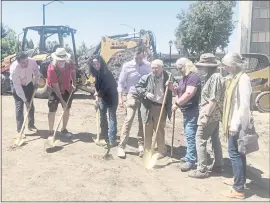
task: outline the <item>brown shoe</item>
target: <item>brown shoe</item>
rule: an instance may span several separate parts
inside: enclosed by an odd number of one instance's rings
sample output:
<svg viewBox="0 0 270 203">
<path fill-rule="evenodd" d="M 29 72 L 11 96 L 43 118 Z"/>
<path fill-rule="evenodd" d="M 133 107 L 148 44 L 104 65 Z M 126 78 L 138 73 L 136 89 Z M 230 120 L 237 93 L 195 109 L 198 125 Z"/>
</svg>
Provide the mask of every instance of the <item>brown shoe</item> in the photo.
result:
<svg viewBox="0 0 270 203">
<path fill-rule="evenodd" d="M 240 192 L 236 191 L 233 189 L 229 190 L 231 191 L 226 191 L 221 193 L 221 195 L 222 195 L 226 197 L 238 199 L 245 199 L 245 195 L 244 192 Z"/>
</svg>

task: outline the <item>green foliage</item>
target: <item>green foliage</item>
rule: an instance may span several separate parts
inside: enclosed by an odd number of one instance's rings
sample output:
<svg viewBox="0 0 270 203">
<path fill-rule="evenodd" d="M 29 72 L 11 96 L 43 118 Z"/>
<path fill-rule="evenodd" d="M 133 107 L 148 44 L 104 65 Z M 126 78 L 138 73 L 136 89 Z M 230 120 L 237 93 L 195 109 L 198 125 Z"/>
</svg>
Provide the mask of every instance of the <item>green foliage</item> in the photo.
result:
<svg viewBox="0 0 270 203">
<path fill-rule="evenodd" d="M 4 26 L 4 24 L 1 24 L 2 33 L 1 34 L 1 60 L 9 55 L 14 54 L 16 50 L 17 41 L 16 39 L 16 35 L 15 31 L 11 29 L 7 26 Z"/>
<path fill-rule="evenodd" d="M 235 26 L 235 22 L 232 21 L 233 9 L 236 5 L 236 1 L 199 1 L 191 4 L 186 14 L 183 10 L 177 15 L 177 19 L 180 21 L 175 33 L 176 39 L 175 43 L 180 52 L 188 53 L 186 54 L 191 55 L 199 55 L 203 53 L 210 52 L 215 54 L 218 47 L 223 51 L 227 46 L 229 42 L 229 38 Z"/>
<path fill-rule="evenodd" d="M 88 48 L 87 47 L 85 43 L 86 42 L 82 42 L 82 43 L 79 47 L 77 51 L 78 58 L 79 57 L 80 57 L 87 53 Z"/>
</svg>

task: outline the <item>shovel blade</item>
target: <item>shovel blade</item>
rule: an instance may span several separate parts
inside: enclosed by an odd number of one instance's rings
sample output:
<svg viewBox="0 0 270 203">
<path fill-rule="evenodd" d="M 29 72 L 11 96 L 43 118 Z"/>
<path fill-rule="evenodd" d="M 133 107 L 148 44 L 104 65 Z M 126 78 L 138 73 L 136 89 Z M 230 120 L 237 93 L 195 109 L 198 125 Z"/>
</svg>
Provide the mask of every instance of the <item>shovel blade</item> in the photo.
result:
<svg viewBox="0 0 270 203">
<path fill-rule="evenodd" d="M 147 169 L 151 169 L 152 168 L 156 165 L 158 158 L 158 153 L 152 154 L 154 153 L 151 153 L 150 149 L 148 152 L 147 150 L 144 154 L 143 159 L 144 163 L 144 167 Z"/>
<path fill-rule="evenodd" d="M 105 140 L 94 139 L 93 137 L 93 139 L 94 143 L 99 146 L 105 146 L 107 143 L 106 144 Z"/>
<path fill-rule="evenodd" d="M 58 146 L 59 142 L 59 140 L 56 140 L 52 138 L 47 138 L 49 139 L 45 140 L 44 145 L 44 149 L 54 148 L 54 147 Z"/>
<path fill-rule="evenodd" d="M 24 137 L 20 138 L 17 138 L 14 142 L 15 145 L 19 146 L 23 145 L 26 141 L 26 138 L 22 138 Z"/>
</svg>

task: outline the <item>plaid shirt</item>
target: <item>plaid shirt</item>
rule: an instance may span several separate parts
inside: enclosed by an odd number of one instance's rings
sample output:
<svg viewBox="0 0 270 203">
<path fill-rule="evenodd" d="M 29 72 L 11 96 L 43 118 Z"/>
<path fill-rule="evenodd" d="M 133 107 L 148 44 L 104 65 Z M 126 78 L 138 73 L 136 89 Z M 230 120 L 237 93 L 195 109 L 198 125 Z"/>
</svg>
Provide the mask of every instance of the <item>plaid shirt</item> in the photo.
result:
<svg viewBox="0 0 270 203">
<path fill-rule="evenodd" d="M 202 89 L 201 95 L 200 110 L 200 114 L 202 114 L 203 115 L 206 109 L 205 108 L 205 107 L 208 103 L 208 101 L 214 100 L 217 102 L 217 106 L 209 119 L 209 123 L 211 123 L 217 121 L 221 121 L 222 117 L 221 113 L 223 108 L 224 94 L 225 87 L 224 85 L 224 81 L 221 74 L 219 73 L 213 73 L 207 81 L 206 80 Z"/>
</svg>

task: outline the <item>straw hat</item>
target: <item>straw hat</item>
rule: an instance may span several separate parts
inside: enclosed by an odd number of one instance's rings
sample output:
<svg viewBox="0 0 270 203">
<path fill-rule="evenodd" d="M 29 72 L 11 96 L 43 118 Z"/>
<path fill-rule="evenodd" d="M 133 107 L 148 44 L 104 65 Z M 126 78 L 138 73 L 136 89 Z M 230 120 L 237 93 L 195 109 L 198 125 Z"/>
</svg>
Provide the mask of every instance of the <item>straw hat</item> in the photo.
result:
<svg viewBox="0 0 270 203">
<path fill-rule="evenodd" d="M 56 60 L 64 61 L 70 59 L 71 55 L 72 54 L 67 53 L 65 49 L 63 48 L 57 48 L 55 52 L 51 54 L 51 57 Z"/>
<path fill-rule="evenodd" d="M 200 57 L 200 61 L 194 65 L 197 65 L 195 66 L 208 67 L 218 67 L 220 63 L 212 53 L 204 53 L 206 54 L 202 54 Z"/>
<path fill-rule="evenodd" d="M 221 65 L 230 66 L 228 67 L 237 66 L 242 67 L 243 63 L 244 65 L 244 60 L 242 56 L 238 53 L 227 53 L 222 59 L 221 63 L 223 64 Z"/>
</svg>

